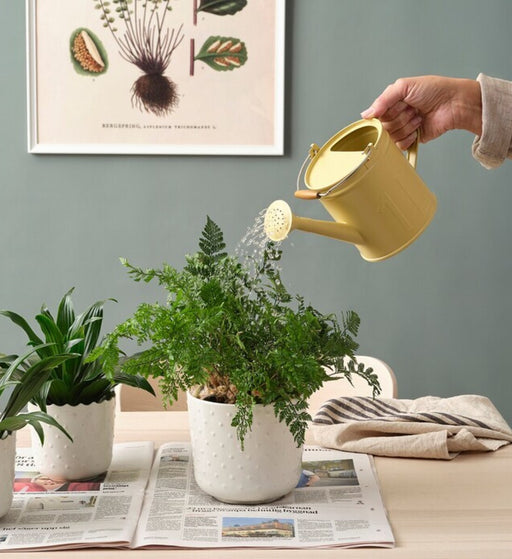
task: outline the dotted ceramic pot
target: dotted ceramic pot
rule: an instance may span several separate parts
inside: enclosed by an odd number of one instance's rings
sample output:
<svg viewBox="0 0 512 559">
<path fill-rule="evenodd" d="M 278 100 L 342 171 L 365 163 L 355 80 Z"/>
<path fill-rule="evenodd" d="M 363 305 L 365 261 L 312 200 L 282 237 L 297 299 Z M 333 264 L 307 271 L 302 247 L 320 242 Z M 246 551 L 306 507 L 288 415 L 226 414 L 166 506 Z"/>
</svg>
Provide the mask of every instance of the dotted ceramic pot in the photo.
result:
<svg viewBox="0 0 512 559">
<path fill-rule="evenodd" d="M 275 417 L 273 406 L 255 406 L 252 428 L 245 438 L 243 452 L 235 430 L 231 425 L 236 409 L 235 405 L 214 403 L 198 399 L 187 394 L 194 471 L 196 482 L 202 490 L 221 501 L 229 503 L 248 504 L 271 502 L 287 494 L 297 485 L 301 472 L 302 448 L 298 448 L 286 424 Z"/>
<path fill-rule="evenodd" d="M 81 404 L 76 406 L 66 405 L 61 406 L 53 405 L 47 406 L 47 413 L 66 429 L 73 439 L 71 442 L 56 426 L 44 425 L 44 445 L 41 444 L 36 434 L 32 432 L 32 445 L 36 468 L 40 473 L 56 478 L 70 480 L 80 480 L 90 478 L 105 472 L 109 467 L 112 459 L 115 413 L 115 397 L 110 400 L 86 405 Z M 30 405 L 29 409 L 36 410 L 35 406 Z"/>
<path fill-rule="evenodd" d="M 15 460 L 16 442 L 15 431 L 4 439 L 0 439 L 0 518 L 4 516 L 9 510 L 12 503 L 13 495 L 13 488 L 15 468 Z"/>
</svg>

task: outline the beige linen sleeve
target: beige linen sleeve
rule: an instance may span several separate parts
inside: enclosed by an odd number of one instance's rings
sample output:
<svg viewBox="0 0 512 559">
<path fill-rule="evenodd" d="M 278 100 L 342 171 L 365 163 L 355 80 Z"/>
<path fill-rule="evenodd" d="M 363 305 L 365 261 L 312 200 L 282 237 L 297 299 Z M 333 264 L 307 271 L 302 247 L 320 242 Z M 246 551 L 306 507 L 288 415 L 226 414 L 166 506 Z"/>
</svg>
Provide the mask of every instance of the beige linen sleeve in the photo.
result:
<svg viewBox="0 0 512 559">
<path fill-rule="evenodd" d="M 477 78 L 481 88 L 482 98 L 482 134 L 474 139 L 472 147 L 473 157 L 488 169 L 496 168 L 502 164 L 506 158 L 512 158 L 512 82 L 488 76 L 480 73 Z"/>
</svg>

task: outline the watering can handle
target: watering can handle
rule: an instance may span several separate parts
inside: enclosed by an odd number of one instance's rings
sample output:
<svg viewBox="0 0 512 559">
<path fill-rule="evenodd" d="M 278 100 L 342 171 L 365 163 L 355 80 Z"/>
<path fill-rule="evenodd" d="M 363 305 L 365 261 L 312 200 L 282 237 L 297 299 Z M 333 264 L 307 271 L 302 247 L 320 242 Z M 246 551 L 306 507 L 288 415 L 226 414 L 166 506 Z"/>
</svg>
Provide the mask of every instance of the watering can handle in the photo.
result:
<svg viewBox="0 0 512 559">
<path fill-rule="evenodd" d="M 416 138 L 411 146 L 409 147 L 408 152 L 407 158 L 409 163 L 410 163 L 413 168 L 416 168 L 417 164 L 417 159 L 418 149 L 420 138 L 420 133 L 419 128 L 417 131 Z"/>
<path fill-rule="evenodd" d="M 307 155 L 302 164 L 296 181 L 296 188 L 295 197 L 303 197 L 300 195 L 298 195 L 299 192 L 304 193 L 307 191 L 302 191 L 300 183 L 305 170 L 306 166 L 309 162 L 315 156 L 319 149 L 319 145 L 312 143 Z M 314 198 L 317 198 L 318 196 L 316 192 L 314 192 Z"/>
</svg>

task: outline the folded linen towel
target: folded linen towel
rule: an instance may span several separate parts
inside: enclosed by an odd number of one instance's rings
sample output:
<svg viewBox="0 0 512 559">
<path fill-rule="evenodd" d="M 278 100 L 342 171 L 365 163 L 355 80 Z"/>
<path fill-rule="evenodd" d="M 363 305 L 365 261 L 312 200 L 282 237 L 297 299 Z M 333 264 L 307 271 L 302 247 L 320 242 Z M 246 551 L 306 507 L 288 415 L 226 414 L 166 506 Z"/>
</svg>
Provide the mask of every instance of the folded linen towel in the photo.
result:
<svg viewBox="0 0 512 559">
<path fill-rule="evenodd" d="M 363 397 L 341 397 L 329 400 L 322 405 L 311 424 L 312 435 L 316 444 L 326 447 L 383 456 L 449 459 L 464 451 L 493 451 L 512 442 L 512 431 L 498 411 L 488 398 L 477 395 L 463 395 L 449 398 L 428 396 L 412 400 Z"/>
</svg>

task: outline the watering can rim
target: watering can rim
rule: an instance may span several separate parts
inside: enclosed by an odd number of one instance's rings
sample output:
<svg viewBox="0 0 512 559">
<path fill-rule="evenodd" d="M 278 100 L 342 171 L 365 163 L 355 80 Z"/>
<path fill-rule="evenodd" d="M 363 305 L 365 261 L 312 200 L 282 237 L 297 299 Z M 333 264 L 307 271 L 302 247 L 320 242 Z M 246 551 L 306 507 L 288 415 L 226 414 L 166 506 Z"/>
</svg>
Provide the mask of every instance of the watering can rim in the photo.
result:
<svg viewBox="0 0 512 559">
<path fill-rule="evenodd" d="M 304 173 L 304 184 L 309 191 L 317 192 L 319 197 L 328 195 L 357 172 L 369 159 L 373 150 L 377 147 L 381 139 L 383 130 L 382 123 L 376 118 L 370 119 L 363 119 L 353 122 L 337 132 L 333 135 L 319 148 L 315 143 L 311 147 L 307 157 L 302 167 L 297 180 L 297 189 L 299 189 L 300 178 Z M 323 156 L 325 164 L 325 156 L 331 152 L 331 148 L 343 138 L 357 130 L 364 128 L 372 128 L 377 130 L 377 137 L 360 151 L 338 152 L 336 165 L 340 165 L 340 159 L 339 155 L 345 153 L 347 157 L 345 163 L 346 165 L 345 172 L 340 172 L 340 176 L 330 183 L 317 186 L 311 185 L 308 180 L 311 175 L 312 168 L 319 164 Z"/>
</svg>

